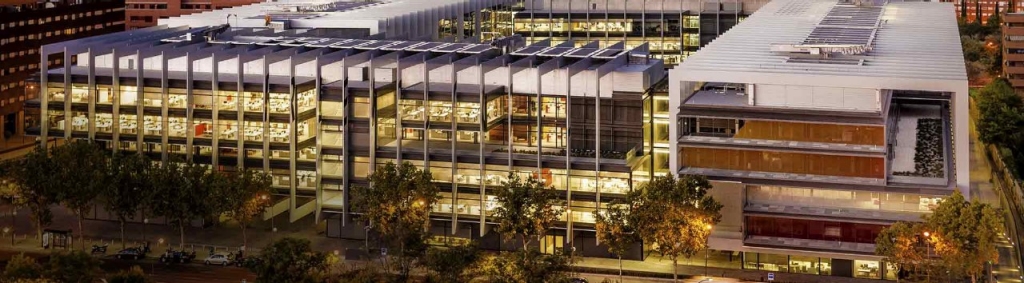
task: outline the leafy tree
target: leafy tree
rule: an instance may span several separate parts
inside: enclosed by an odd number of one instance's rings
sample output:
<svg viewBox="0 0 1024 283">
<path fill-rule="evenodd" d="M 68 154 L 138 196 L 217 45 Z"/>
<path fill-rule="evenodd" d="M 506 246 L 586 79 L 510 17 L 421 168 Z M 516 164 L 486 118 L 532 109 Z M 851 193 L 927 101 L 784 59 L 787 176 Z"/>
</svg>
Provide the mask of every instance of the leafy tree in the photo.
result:
<svg viewBox="0 0 1024 283">
<path fill-rule="evenodd" d="M 931 230 L 928 239 L 941 259 L 943 267 L 955 276 L 969 276 L 974 283 L 977 277 L 985 272 L 985 263 L 998 260 L 998 254 L 995 244 L 1002 229 L 999 209 L 995 208 L 988 204 L 976 200 L 968 202 L 959 191 L 954 191 L 953 195 L 942 200 L 930 215 L 924 217 L 926 227 Z"/>
<path fill-rule="evenodd" d="M 559 253 L 551 255 L 541 253 L 535 250 L 520 250 L 518 251 L 502 253 L 492 258 L 483 269 L 483 274 L 487 277 L 488 282 L 499 283 L 566 283 L 571 282 L 568 274 L 564 272 L 570 265 L 569 257 Z"/>
<path fill-rule="evenodd" d="M 245 263 L 245 267 L 257 275 L 257 283 L 264 282 L 275 282 L 310 283 L 321 282 L 328 268 L 328 256 L 322 252 L 312 251 L 309 240 L 286 237 L 271 243 L 260 252 L 259 256 Z"/>
<path fill-rule="evenodd" d="M 901 275 L 909 269 L 915 269 L 921 265 L 925 260 L 927 249 L 926 251 L 925 243 L 921 237 L 926 230 L 923 224 L 919 223 L 897 222 L 892 225 L 882 230 L 876 238 L 876 246 L 875 253 L 884 257 L 884 261 L 893 265 L 897 268 L 898 272 L 897 281 L 902 277 Z"/>
<path fill-rule="evenodd" d="M 247 240 L 246 229 L 255 219 L 264 213 L 271 204 L 270 195 L 272 181 L 270 175 L 263 172 L 251 170 L 241 170 L 228 176 L 228 185 L 220 192 L 221 199 L 218 201 L 225 206 L 224 209 L 228 216 L 239 223 L 243 239 L 243 246 L 247 246 Z"/>
<path fill-rule="evenodd" d="M 453 282 L 457 283 L 464 282 L 468 282 L 473 279 L 474 275 L 466 273 L 475 268 L 482 256 L 480 251 L 475 244 L 461 246 L 456 246 L 445 248 L 431 248 L 427 253 L 424 262 L 424 266 L 438 276 L 439 282 Z"/>
<path fill-rule="evenodd" d="M 980 140 L 986 143 L 1009 147 L 1014 147 L 1022 140 L 1024 129 L 1024 115 L 1022 109 L 1024 105 L 1020 97 L 1015 94 L 1011 86 L 1004 80 L 995 80 L 979 91 L 977 97 L 979 113 L 979 118 L 976 124 Z"/>
<path fill-rule="evenodd" d="M 133 266 L 127 270 L 123 270 L 109 277 L 107 280 L 108 283 L 149 283 L 154 282 L 145 273 L 141 267 L 137 266 Z"/>
<path fill-rule="evenodd" d="M 16 206 L 28 208 L 36 227 L 37 236 L 41 239 L 43 227 L 50 224 L 52 220 L 52 213 L 49 206 L 57 203 L 60 179 L 55 178 L 58 165 L 50 155 L 50 150 L 39 147 L 28 153 L 21 158 L 7 161 L 3 165 L 7 180 L 11 182 L 14 196 L 13 201 Z"/>
<path fill-rule="evenodd" d="M 7 262 L 2 275 L 2 282 L 10 282 L 22 279 L 34 279 L 41 278 L 43 272 L 43 268 L 34 258 L 26 256 L 22 253 L 14 256 Z"/>
<path fill-rule="evenodd" d="M 212 174 L 205 166 L 192 163 L 165 162 L 156 172 L 153 179 L 154 188 L 153 193 L 160 197 L 154 199 L 151 205 L 152 212 L 158 216 L 162 216 L 179 229 L 180 237 L 180 248 L 184 248 L 185 230 L 191 220 L 212 215 L 214 211 L 214 206 L 212 198 L 214 187 L 224 184 L 225 178 L 219 174 Z"/>
<path fill-rule="evenodd" d="M 107 153 L 97 145 L 85 140 L 77 140 L 56 148 L 52 157 L 57 165 L 57 171 L 54 177 L 62 182 L 57 182 L 58 192 L 57 198 L 61 204 L 73 211 L 78 217 L 78 232 L 80 237 L 83 231 L 84 213 L 92 208 L 95 200 L 99 195 L 109 184 L 106 171 L 108 160 Z M 84 236 L 80 240 L 84 245 Z"/>
<path fill-rule="evenodd" d="M 134 154 L 120 154 L 114 156 L 108 167 L 108 177 L 110 181 L 100 194 L 99 199 L 105 210 L 115 215 L 120 223 L 120 236 L 123 249 L 125 244 L 125 225 L 128 219 L 132 219 L 148 203 L 153 191 L 153 175 L 158 168 L 154 167 L 149 159 L 142 155 Z"/>
<path fill-rule="evenodd" d="M 496 230 L 507 241 L 519 236 L 523 245 L 523 250 L 527 250 L 533 237 L 539 238 L 545 234 L 564 211 L 561 207 L 565 207 L 565 201 L 559 199 L 559 193 L 552 187 L 547 187 L 539 180 L 531 178 L 525 180 L 510 172 L 508 180 L 494 190 L 497 206 L 492 218 L 499 224 Z"/>
<path fill-rule="evenodd" d="M 69 283 L 91 283 L 97 280 L 101 276 L 100 261 L 85 252 L 77 250 L 71 251 L 61 251 L 52 253 L 46 267 L 46 277 L 58 282 Z"/>
<path fill-rule="evenodd" d="M 421 170 L 407 162 L 397 165 L 389 162 L 369 176 L 372 187 L 356 189 L 354 198 L 357 209 L 364 213 L 363 217 L 372 223 L 374 229 L 382 236 L 384 245 L 398 252 L 395 254 L 402 277 L 407 277 L 415 259 L 420 257 L 426 252 L 430 221 L 429 216 L 431 208 L 439 199 L 439 189 L 432 181 L 432 177 L 429 171 Z"/>
<path fill-rule="evenodd" d="M 598 240 L 608 247 L 608 251 L 616 255 L 619 263 L 619 281 L 622 281 L 622 256 L 627 253 L 632 245 L 638 241 L 639 237 L 629 220 L 630 216 L 626 207 L 624 207 L 616 202 L 612 202 L 604 213 L 599 213 L 596 218 L 596 224 L 595 226 Z"/>
<path fill-rule="evenodd" d="M 689 257 L 707 248 L 707 240 L 713 226 L 719 222 L 721 217 L 720 212 L 722 205 L 707 193 L 713 188 L 705 176 L 683 175 L 678 180 L 670 175 L 656 178 L 627 194 L 627 202 L 631 207 L 630 222 L 636 224 L 636 228 L 644 242 L 653 244 L 653 250 L 670 257 L 673 261 L 673 278 L 677 279 L 678 256 Z"/>
</svg>

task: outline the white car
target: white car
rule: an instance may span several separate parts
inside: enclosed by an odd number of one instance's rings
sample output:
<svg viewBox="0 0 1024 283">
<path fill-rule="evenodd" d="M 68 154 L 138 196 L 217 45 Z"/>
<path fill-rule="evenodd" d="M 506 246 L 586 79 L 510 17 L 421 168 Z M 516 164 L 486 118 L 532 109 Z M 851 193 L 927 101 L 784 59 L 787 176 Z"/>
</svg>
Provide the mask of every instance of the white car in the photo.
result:
<svg viewBox="0 0 1024 283">
<path fill-rule="evenodd" d="M 232 260 L 228 255 L 217 253 L 219 254 L 214 254 L 209 256 L 204 260 L 204 264 L 209 265 L 219 265 L 226 266 L 230 264 L 231 264 Z"/>
</svg>

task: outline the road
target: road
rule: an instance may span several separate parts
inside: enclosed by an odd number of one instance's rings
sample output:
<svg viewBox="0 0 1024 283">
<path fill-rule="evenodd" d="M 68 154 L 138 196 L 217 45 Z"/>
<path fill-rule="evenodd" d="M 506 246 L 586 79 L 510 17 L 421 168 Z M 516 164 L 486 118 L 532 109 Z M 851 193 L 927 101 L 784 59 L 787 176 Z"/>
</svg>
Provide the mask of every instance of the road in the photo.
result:
<svg viewBox="0 0 1024 283">
<path fill-rule="evenodd" d="M 143 268 L 148 275 L 156 282 L 161 283 L 236 283 L 244 281 L 254 282 L 255 276 L 250 272 L 242 268 L 231 266 L 226 267 L 220 266 L 208 266 L 200 264 L 162 264 L 153 259 L 135 261 L 131 260 L 120 260 L 109 256 L 102 258 L 102 268 L 110 274 L 125 270 L 137 265 Z M 5 251 L 0 251 L 0 262 L 4 265 L 13 256 L 21 252 Z M 39 253 L 25 253 L 44 263 L 48 255 Z"/>
</svg>

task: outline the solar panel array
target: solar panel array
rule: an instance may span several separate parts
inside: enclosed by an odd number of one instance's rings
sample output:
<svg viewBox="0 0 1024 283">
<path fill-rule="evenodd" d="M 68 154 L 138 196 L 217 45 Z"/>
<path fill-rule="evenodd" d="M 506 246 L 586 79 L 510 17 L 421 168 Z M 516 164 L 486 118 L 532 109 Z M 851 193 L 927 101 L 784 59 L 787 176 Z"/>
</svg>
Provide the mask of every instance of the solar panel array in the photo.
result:
<svg viewBox="0 0 1024 283">
<path fill-rule="evenodd" d="M 877 32 L 877 26 L 883 11 L 883 7 L 877 6 L 835 5 L 817 25 L 803 42 L 805 44 L 835 44 L 870 45 L 875 33 Z"/>
<path fill-rule="evenodd" d="M 241 32 L 214 42 L 215 43 L 249 44 L 272 46 L 345 49 L 397 51 L 477 54 L 498 50 L 494 46 L 487 44 L 453 43 L 391 40 L 375 40 L 328 38 L 318 37 L 295 37 L 283 36 L 269 37 L 258 33 L 254 34 Z M 538 46 L 534 45 L 521 48 L 510 53 L 511 55 L 526 56 L 561 57 L 584 58 L 611 59 L 623 54 L 624 50 L 616 49 L 556 47 Z M 175 42 L 171 39 L 164 39 L 168 42 Z"/>
</svg>

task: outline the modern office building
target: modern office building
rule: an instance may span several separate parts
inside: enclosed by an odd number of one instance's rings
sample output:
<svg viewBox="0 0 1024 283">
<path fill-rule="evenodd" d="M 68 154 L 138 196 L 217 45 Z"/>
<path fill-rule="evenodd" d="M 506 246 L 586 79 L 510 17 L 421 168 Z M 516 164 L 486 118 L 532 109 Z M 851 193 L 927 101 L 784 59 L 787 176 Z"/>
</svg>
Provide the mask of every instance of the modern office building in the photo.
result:
<svg viewBox="0 0 1024 283">
<path fill-rule="evenodd" d="M 511 11 L 518 1 L 512 0 L 401 0 L 379 1 L 322 1 L 315 5 L 303 0 L 279 0 L 158 20 L 159 25 L 200 27 L 228 24 L 234 27 L 270 27 L 278 30 L 301 29 L 316 29 L 320 36 L 327 36 L 351 38 L 400 39 L 407 40 L 480 42 L 511 35 Z"/>
<path fill-rule="evenodd" d="M 886 267 L 874 253 L 874 241 L 880 230 L 895 221 L 917 221 L 940 200 L 957 189 L 969 197 L 968 88 L 955 13 L 951 3 L 883 1 L 774 0 L 670 71 L 668 86 L 672 119 L 670 167 L 680 174 L 704 174 L 714 181 L 716 198 L 724 204 L 722 223 L 715 227 L 710 244 L 714 250 L 733 251 L 742 258 L 744 269 L 894 279 L 894 270 Z"/>
<path fill-rule="evenodd" d="M 24 100 L 35 99 L 36 89 L 26 89 L 26 81 L 40 70 L 40 64 L 54 66 L 62 64 L 61 58 L 51 58 L 41 61 L 38 52 L 41 45 L 114 32 L 124 30 L 124 1 L 89 0 L 83 1 L 5 1 L 0 4 L 0 133 L 24 134 L 25 123 L 35 123 L 23 113 Z"/>
<path fill-rule="evenodd" d="M 1003 17 L 1002 31 L 1003 73 L 1010 83 L 1018 93 L 1024 94 L 1024 13 L 1006 13 Z"/>
<path fill-rule="evenodd" d="M 265 1 L 266 0 L 126 0 L 126 29 L 133 29 L 156 26 L 158 19 L 174 17 L 207 11 L 257 3 Z"/>
<path fill-rule="evenodd" d="M 674 65 L 733 26 L 768 2 L 768 0 L 726 0 L 704 1 L 669 0 L 662 1 L 642 0 L 608 1 L 602 0 L 525 0 L 524 9 L 515 15 L 515 33 L 524 36 L 529 43 L 550 39 L 555 44 L 567 41 L 574 41 L 581 44 L 596 40 L 605 46 L 624 41 L 628 49 L 648 42 L 652 56 L 663 60 L 668 65 Z"/>
<path fill-rule="evenodd" d="M 647 133 L 654 122 L 668 127 L 668 108 L 652 106 L 657 85 L 667 74 L 660 60 L 650 59 L 645 45 L 625 50 L 621 44 L 596 49 L 596 42 L 575 49 L 572 44 L 523 46 L 515 37 L 493 44 L 344 39 L 317 36 L 318 30 L 277 31 L 265 28 L 177 28 L 153 27 L 44 46 L 40 55 L 66 58 L 61 66 L 43 69 L 40 85 L 43 95 L 29 104 L 40 109 L 43 127 L 32 130 L 43 137 L 92 139 L 116 151 L 140 151 L 162 161 L 178 156 L 225 170 L 241 167 L 262 169 L 272 175 L 278 199 L 270 214 L 286 213 L 292 221 L 305 217 L 326 221 L 328 237 L 363 237 L 363 224 L 352 222 L 348 194 L 352 186 L 368 186 L 367 177 L 377 166 L 390 162 L 408 162 L 430 171 L 444 192 L 442 201 L 434 207 L 437 234 L 482 239 L 487 247 L 498 248 L 502 245 L 487 223 L 495 204 L 489 192 L 512 172 L 537 179 L 562 191 L 571 204 L 558 229 L 541 244 L 547 252 L 574 242 L 594 254 L 607 255 L 606 248 L 593 246 L 594 211 L 652 176 L 654 144 Z M 667 133 L 658 150 L 667 158 Z"/>
</svg>

